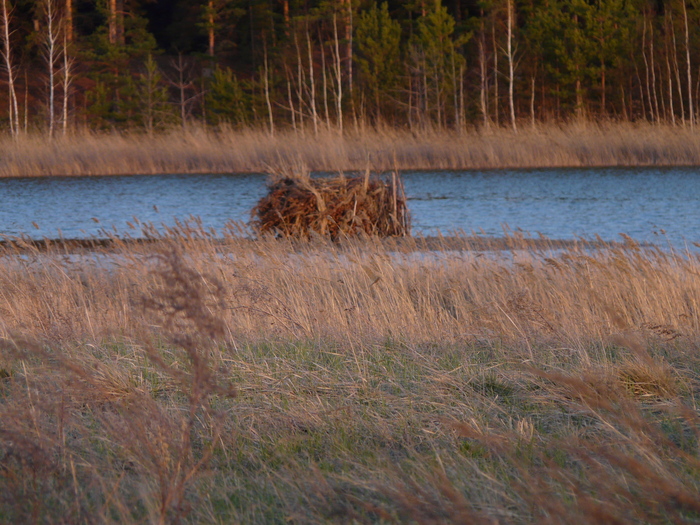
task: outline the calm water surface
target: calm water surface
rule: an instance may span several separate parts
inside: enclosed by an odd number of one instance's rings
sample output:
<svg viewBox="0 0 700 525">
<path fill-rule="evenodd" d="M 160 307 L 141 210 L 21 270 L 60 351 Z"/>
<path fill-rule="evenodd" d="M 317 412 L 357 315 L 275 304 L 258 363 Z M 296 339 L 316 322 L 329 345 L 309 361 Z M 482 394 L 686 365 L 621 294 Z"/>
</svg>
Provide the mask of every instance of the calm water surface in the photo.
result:
<svg viewBox="0 0 700 525">
<path fill-rule="evenodd" d="M 417 172 L 406 172 L 404 178 L 415 233 L 429 234 L 459 230 L 482 232 L 488 235 L 502 235 L 504 226 L 559 239 L 598 235 L 607 240 L 617 240 L 621 232 L 641 241 L 666 243 L 666 239 L 681 247 L 685 242 L 700 241 L 700 168 L 650 168 L 616 169 L 563 169 Z M 15 236 L 80 238 L 103 235 L 103 229 L 134 233 L 128 225 L 134 218 L 157 225 L 173 225 L 176 219 L 198 216 L 205 226 L 219 229 L 230 220 L 248 222 L 250 210 L 266 191 L 266 176 L 259 174 L 206 175 L 167 175 L 149 176 L 0 179 L 0 234 Z"/>
</svg>

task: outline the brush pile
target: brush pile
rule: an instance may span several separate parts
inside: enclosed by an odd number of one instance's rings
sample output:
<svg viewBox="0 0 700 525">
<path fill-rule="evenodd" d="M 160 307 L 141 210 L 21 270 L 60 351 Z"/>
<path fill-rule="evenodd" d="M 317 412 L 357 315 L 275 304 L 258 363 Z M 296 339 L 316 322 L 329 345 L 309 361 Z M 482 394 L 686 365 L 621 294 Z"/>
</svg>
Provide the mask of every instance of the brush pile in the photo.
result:
<svg viewBox="0 0 700 525">
<path fill-rule="evenodd" d="M 342 175 L 330 178 L 282 178 L 270 185 L 268 194 L 260 200 L 251 213 L 253 227 L 261 234 L 270 233 L 286 237 L 309 238 L 312 232 L 336 240 L 341 238 L 365 234 L 372 236 L 410 236 L 410 221 L 403 185 L 396 173 L 387 181 L 377 177 L 370 177 L 368 172 L 365 176 L 348 178 Z"/>
</svg>

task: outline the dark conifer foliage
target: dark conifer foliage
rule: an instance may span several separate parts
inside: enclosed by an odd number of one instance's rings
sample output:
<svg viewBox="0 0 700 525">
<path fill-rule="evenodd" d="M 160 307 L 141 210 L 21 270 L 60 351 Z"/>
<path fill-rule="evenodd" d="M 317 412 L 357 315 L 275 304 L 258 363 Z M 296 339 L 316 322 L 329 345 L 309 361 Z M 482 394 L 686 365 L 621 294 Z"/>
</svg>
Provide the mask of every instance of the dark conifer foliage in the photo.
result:
<svg viewBox="0 0 700 525">
<path fill-rule="evenodd" d="M 313 131 L 388 125 L 416 130 L 496 126 L 577 119 L 663 122 L 694 127 L 697 122 L 700 90 L 700 4 L 695 0 L 425 0 L 395 1 L 351 0 L 7 0 L 2 14 L 2 68 L 0 75 L 0 125 L 9 133 L 50 129 L 66 133 L 75 128 L 155 131 L 175 125 L 205 124 Z"/>
</svg>

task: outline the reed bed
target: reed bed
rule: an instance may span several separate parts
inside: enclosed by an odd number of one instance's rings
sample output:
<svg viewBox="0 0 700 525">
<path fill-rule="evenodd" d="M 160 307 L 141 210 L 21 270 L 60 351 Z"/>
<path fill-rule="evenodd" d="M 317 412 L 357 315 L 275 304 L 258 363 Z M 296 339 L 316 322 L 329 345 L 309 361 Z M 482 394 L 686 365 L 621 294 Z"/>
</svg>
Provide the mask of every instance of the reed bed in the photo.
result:
<svg viewBox="0 0 700 525">
<path fill-rule="evenodd" d="M 699 411 L 700 261 L 697 256 L 641 247 L 629 239 L 622 245 L 557 245 L 511 237 L 507 250 L 487 251 L 447 248 L 423 251 L 418 240 L 387 241 L 371 238 L 331 242 L 264 238 L 255 241 L 232 234 L 218 240 L 184 225 L 147 244 L 119 243 L 92 250 L 5 245 L 0 257 L 0 521 L 243 523 L 413 522 L 420 523 L 680 523 L 700 520 L 700 422 Z"/>
<path fill-rule="evenodd" d="M 95 175 L 184 173 L 277 172 L 280 166 L 294 166 L 313 171 L 439 169 L 464 169 L 627 166 L 675 166 L 700 164 L 700 138 L 691 129 L 664 125 L 617 123 L 574 123 L 562 125 L 540 125 L 515 132 L 502 128 L 473 129 L 460 133 L 445 131 L 426 131 L 418 133 L 392 129 L 357 129 L 341 135 L 331 130 L 317 134 L 281 132 L 271 136 L 263 131 L 213 131 L 194 127 L 157 135 L 79 133 L 49 141 L 42 135 L 27 135 L 14 140 L 6 136 L 0 140 L 3 155 L 0 161 L 0 177 L 56 175 Z"/>
</svg>

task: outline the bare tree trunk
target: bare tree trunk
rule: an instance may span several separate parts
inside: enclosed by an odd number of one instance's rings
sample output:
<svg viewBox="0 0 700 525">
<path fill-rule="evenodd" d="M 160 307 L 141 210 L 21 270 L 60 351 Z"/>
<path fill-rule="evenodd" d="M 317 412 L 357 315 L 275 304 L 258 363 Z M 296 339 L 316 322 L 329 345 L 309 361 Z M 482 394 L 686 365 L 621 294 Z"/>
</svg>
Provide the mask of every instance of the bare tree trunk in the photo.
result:
<svg viewBox="0 0 700 525">
<path fill-rule="evenodd" d="M 269 119 L 269 125 L 270 135 L 274 136 L 275 131 L 273 114 L 270 95 L 269 82 L 269 76 L 268 59 L 266 43 L 265 41 L 264 48 L 264 87 L 266 103 L 268 111 Z"/>
<path fill-rule="evenodd" d="M 581 77 L 580 64 L 577 59 L 575 66 L 576 76 L 575 88 L 576 94 L 576 116 L 578 120 L 582 120 L 583 116 L 583 95 L 582 90 Z M 578 27 L 579 22 L 578 15 L 574 15 L 574 20 L 577 34 L 579 30 Z M 579 57 L 579 48 L 577 43 L 574 52 L 577 58 Z"/>
<path fill-rule="evenodd" d="M 409 67 L 407 69 L 409 85 L 408 111 L 409 128 L 412 132 L 414 129 L 414 106 L 413 102 L 414 88 L 414 81 L 412 73 Z"/>
<path fill-rule="evenodd" d="M 110 44 L 117 44 L 117 0 L 109 0 L 109 8 L 108 31 L 108 38 Z"/>
<path fill-rule="evenodd" d="M 459 91 L 457 81 L 458 81 L 457 77 L 455 60 L 454 55 L 454 49 L 451 55 L 452 81 L 453 79 L 453 98 L 454 120 L 455 130 L 461 130 L 461 121 L 459 109 Z"/>
<path fill-rule="evenodd" d="M 343 133 L 343 124 L 342 101 L 343 97 L 342 80 L 342 68 L 340 50 L 337 22 L 337 16 L 334 12 L 333 19 L 335 48 L 336 68 L 336 79 L 337 89 L 336 96 L 338 120 L 338 127 L 341 134 Z"/>
<path fill-rule="evenodd" d="M 604 34 L 597 40 L 599 40 L 601 55 L 600 54 L 601 70 L 601 116 L 606 117 L 607 115 L 606 92 L 607 91 L 606 84 L 606 66 L 602 50 L 604 48 L 606 39 Z M 601 22 L 600 22 L 602 27 L 602 20 Z"/>
<path fill-rule="evenodd" d="M 288 100 L 291 113 L 293 129 L 296 135 L 297 131 L 296 116 L 295 111 L 292 94 L 292 90 L 291 86 L 289 69 L 285 65 L 285 69 L 287 80 L 287 84 Z"/>
<path fill-rule="evenodd" d="M 641 77 L 637 63 L 636 59 L 633 60 L 638 86 L 639 84 L 640 100 L 642 108 L 642 114 L 646 120 L 647 117 L 646 104 L 644 90 L 644 84 Z M 634 95 L 630 91 L 630 100 L 632 100 Z M 630 107 L 633 107 L 630 101 Z"/>
<path fill-rule="evenodd" d="M 72 43 L 74 39 L 73 4 L 73 0 L 66 0 L 65 2 L 64 25 L 65 39 L 68 43 Z"/>
<path fill-rule="evenodd" d="M 285 34 L 289 38 L 290 26 L 290 19 L 289 0 L 282 0 L 284 28 Z"/>
<path fill-rule="evenodd" d="M 45 46 L 46 57 L 48 70 L 49 92 L 49 98 L 48 102 L 49 110 L 49 137 L 53 137 L 55 126 L 55 66 L 57 50 L 58 32 L 59 32 L 57 16 L 55 9 L 54 0 L 45 0 L 44 4 L 47 27 Z"/>
<path fill-rule="evenodd" d="M 430 122 L 430 109 L 429 90 L 428 83 L 427 64 L 423 55 L 422 66 L 423 90 L 422 92 L 423 96 L 423 113 L 422 118 L 424 126 L 428 122 Z M 433 78 L 437 80 L 435 75 Z"/>
<path fill-rule="evenodd" d="M 603 118 L 607 115 L 606 92 L 606 67 L 604 62 L 601 67 L 601 106 Z"/>
<path fill-rule="evenodd" d="M 352 0 L 345 0 L 347 4 L 347 19 L 345 35 L 346 45 L 346 57 L 347 63 L 346 63 L 348 87 L 349 94 L 352 96 L 353 90 L 353 13 Z"/>
<path fill-rule="evenodd" d="M 533 129 L 536 125 L 535 106 L 536 79 L 536 72 L 533 72 L 531 79 L 531 87 L 530 108 L 531 122 Z"/>
<path fill-rule="evenodd" d="M 647 27 L 646 14 L 645 12 L 643 23 L 644 23 L 642 39 L 642 54 L 644 62 L 645 68 L 646 89 L 647 93 L 647 97 L 650 115 L 652 122 L 654 119 L 654 111 L 653 100 L 650 82 L 649 62 L 648 61 L 646 51 L 646 35 Z"/>
<path fill-rule="evenodd" d="M 465 96 L 464 81 L 465 71 L 465 67 L 463 63 L 460 67 L 460 80 L 459 84 L 460 92 L 460 132 L 464 132 L 466 125 Z"/>
<path fill-rule="evenodd" d="M 318 136 L 318 117 L 316 105 L 316 98 L 314 66 L 313 56 L 310 35 L 307 20 L 306 33 L 307 44 L 309 63 L 310 101 L 312 118 L 314 129 L 314 135 Z"/>
<path fill-rule="evenodd" d="M 671 119 L 672 125 L 676 125 L 675 116 L 675 111 L 673 97 L 673 79 L 670 58 L 670 54 L 668 32 L 668 16 L 666 16 L 666 27 L 664 43 L 665 47 L 665 53 L 668 87 L 667 85 L 668 92 L 669 114 Z"/>
<path fill-rule="evenodd" d="M 487 90 L 488 89 L 487 82 L 485 39 L 485 31 L 483 21 L 483 10 L 482 15 L 481 32 L 478 44 L 479 54 L 480 80 L 480 106 L 484 127 L 489 128 L 489 120 Z"/>
<path fill-rule="evenodd" d="M 324 111 L 325 121 L 327 129 L 330 129 L 330 115 L 328 101 L 328 93 L 327 74 L 326 67 L 325 50 L 322 44 L 321 47 L 321 56 L 322 78 L 323 95 Z M 319 42 L 323 42 L 320 33 L 320 28 L 319 31 Z"/>
<path fill-rule="evenodd" d="M 442 106 L 441 85 L 442 79 L 440 75 L 440 72 L 436 66 L 434 72 L 431 76 L 434 81 L 435 89 L 435 100 L 437 112 L 437 123 L 439 128 L 442 128 Z M 426 74 L 426 100 L 428 100 L 427 73 L 428 65 L 426 60 L 424 70 Z"/>
<path fill-rule="evenodd" d="M 302 57 L 298 40 L 297 32 L 295 27 L 294 37 L 294 41 L 297 54 L 297 84 L 296 89 L 297 95 L 297 99 L 299 106 L 299 121 L 300 127 L 303 133 L 305 129 L 304 124 L 304 116 L 303 107 L 304 109 L 303 87 L 305 83 L 303 68 Z"/>
<path fill-rule="evenodd" d="M 494 53 L 494 121 L 497 128 L 500 124 L 499 113 L 499 85 L 498 78 L 499 80 L 498 61 L 498 47 L 496 41 L 496 24 L 494 19 L 492 24 L 493 55 Z"/>
<path fill-rule="evenodd" d="M 24 84 L 25 88 L 24 93 L 24 105 L 23 109 L 24 109 L 23 129 L 25 134 L 28 132 L 28 101 L 29 97 L 28 80 L 28 74 L 25 68 L 24 75 Z"/>
<path fill-rule="evenodd" d="M 697 100 L 700 95 L 700 68 L 699 68 L 695 91 L 695 100 Z M 695 120 L 697 122 L 699 117 L 698 113 L 700 112 L 700 108 L 696 107 L 696 111 Z"/>
<path fill-rule="evenodd" d="M 680 2 L 683 7 L 685 34 L 686 59 L 687 63 L 687 73 L 688 95 L 689 118 L 691 129 L 694 129 L 695 116 L 692 92 L 692 75 L 691 66 L 690 43 L 688 18 L 687 7 L 685 1 Z"/>
<path fill-rule="evenodd" d="M 514 62 L 513 39 L 513 21 L 514 13 L 513 0 L 507 0 L 507 55 L 509 71 L 509 75 L 508 79 L 509 83 L 509 104 L 511 124 L 513 131 L 517 132 L 514 105 Z"/>
<path fill-rule="evenodd" d="M 214 0 L 209 0 L 207 4 L 207 21 L 208 43 L 208 54 L 211 58 L 215 56 L 215 9 Z"/>
<path fill-rule="evenodd" d="M 670 11 L 672 41 L 673 49 L 673 59 L 677 90 L 679 98 L 681 123 L 685 126 L 685 116 L 684 99 L 682 91 L 682 83 L 680 73 L 680 68 L 677 55 L 677 45 L 675 29 L 673 22 L 673 15 L 672 11 Z"/>
<path fill-rule="evenodd" d="M 657 93 L 657 87 L 655 66 L 654 35 L 653 21 L 650 21 L 650 59 L 652 86 L 652 91 L 654 103 L 656 121 L 659 122 L 661 119 L 660 114 L 659 103 Z"/>
<path fill-rule="evenodd" d="M 177 69 L 178 73 L 178 86 L 180 102 L 179 103 L 180 109 L 181 125 L 184 130 L 187 126 L 186 103 L 186 95 L 185 91 L 187 87 L 184 77 L 184 73 L 185 67 L 183 61 L 182 55 L 180 52 L 178 55 L 178 65 Z"/>
<path fill-rule="evenodd" d="M 125 9 L 124 0 L 117 0 L 116 9 L 116 42 L 121 46 L 125 45 L 125 36 L 124 19 Z"/>
<path fill-rule="evenodd" d="M 67 133 L 68 125 L 69 108 L 70 90 L 72 82 L 72 68 L 73 62 L 71 58 L 69 57 L 68 48 L 69 41 L 66 33 L 64 33 L 63 46 L 63 57 L 62 80 L 63 87 L 62 114 L 62 130 L 64 137 Z"/>
<path fill-rule="evenodd" d="M 6 70 L 8 74 L 9 113 L 11 134 L 16 137 L 19 133 L 19 116 L 17 98 L 15 88 L 15 74 L 12 62 L 11 47 L 10 38 L 11 32 L 9 28 L 12 8 L 8 6 L 8 0 L 1 0 L 2 4 L 2 12 L 3 36 L 4 40 L 3 55 Z"/>
<path fill-rule="evenodd" d="M 577 77 L 575 85 L 576 95 L 576 114 L 578 119 L 582 121 L 584 114 L 584 108 L 582 87 L 581 78 L 580 80 L 580 73 Z M 576 68 L 578 74 L 579 68 L 578 64 Z"/>
</svg>

